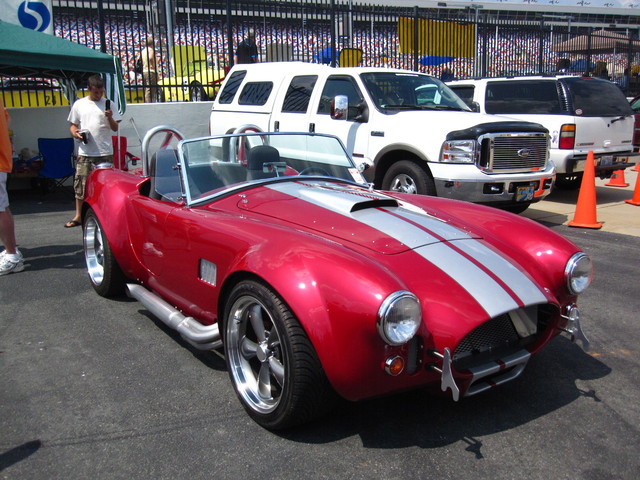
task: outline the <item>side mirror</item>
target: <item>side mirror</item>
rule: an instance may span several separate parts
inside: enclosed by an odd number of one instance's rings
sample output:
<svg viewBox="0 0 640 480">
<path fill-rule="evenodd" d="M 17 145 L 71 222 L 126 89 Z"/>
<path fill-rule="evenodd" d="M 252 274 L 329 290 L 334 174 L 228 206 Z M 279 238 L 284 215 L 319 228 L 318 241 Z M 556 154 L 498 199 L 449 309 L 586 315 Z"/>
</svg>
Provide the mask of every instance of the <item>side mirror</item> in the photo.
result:
<svg viewBox="0 0 640 480">
<path fill-rule="evenodd" d="M 478 102 L 474 101 L 471 101 L 469 107 L 470 105 L 471 110 L 475 112 L 480 112 L 480 106 Z"/>
<path fill-rule="evenodd" d="M 367 157 L 362 157 L 361 162 L 357 166 L 359 172 L 362 173 L 367 170 L 373 166 L 373 161 Z"/>
<path fill-rule="evenodd" d="M 363 123 L 367 123 L 369 118 L 369 110 L 367 105 L 365 101 L 364 101 L 359 104 L 356 106 L 358 112 L 354 119 L 356 122 Z"/>
<path fill-rule="evenodd" d="M 348 115 L 348 97 L 345 95 L 338 95 L 333 98 L 331 103 L 331 107 L 330 114 L 332 119 L 346 120 Z"/>
</svg>

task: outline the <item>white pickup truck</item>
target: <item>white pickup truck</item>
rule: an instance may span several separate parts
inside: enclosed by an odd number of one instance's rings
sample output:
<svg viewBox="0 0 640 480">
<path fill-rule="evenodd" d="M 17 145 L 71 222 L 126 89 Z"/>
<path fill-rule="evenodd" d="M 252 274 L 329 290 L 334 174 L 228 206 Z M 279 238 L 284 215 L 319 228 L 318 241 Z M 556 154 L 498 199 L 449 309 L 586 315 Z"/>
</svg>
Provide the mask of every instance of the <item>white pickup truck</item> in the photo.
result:
<svg viewBox="0 0 640 480">
<path fill-rule="evenodd" d="M 437 196 L 493 205 L 519 213 L 549 193 L 555 179 L 555 167 L 549 160 L 549 132 L 539 124 L 472 112 L 470 108 L 442 82 L 430 76 L 411 71 L 383 68 L 338 68 L 299 62 L 277 62 L 234 66 L 227 76 L 213 104 L 210 119 L 210 134 L 218 134 L 243 129 L 268 131 L 329 133 L 340 138 L 357 164 L 365 166 L 364 175 L 376 188 Z"/>
</svg>

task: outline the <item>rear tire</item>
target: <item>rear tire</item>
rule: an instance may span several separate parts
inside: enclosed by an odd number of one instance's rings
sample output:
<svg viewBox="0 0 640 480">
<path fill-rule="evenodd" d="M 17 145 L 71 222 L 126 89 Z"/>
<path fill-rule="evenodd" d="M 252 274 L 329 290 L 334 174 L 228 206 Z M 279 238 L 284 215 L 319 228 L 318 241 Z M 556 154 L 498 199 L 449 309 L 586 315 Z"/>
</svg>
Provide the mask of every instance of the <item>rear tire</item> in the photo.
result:
<svg viewBox="0 0 640 480">
<path fill-rule="evenodd" d="M 434 181 L 431 175 L 413 161 L 407 160 L 403 160 L 392 164 L 384 176 L 382 187 L 383 190 L 415 194 L 436 196 L 436 190 Z"/>
<path fill-rule="evenodd" d="M 99 221 L 93 210 L 89 210 L 86 215 L 83 227 L 83 240 L 85 259 L 87 269 L 91 283 L 94 289 L 100 296 L 109 297 L 123 294 L 126 286 L 126 278 L 116 261 L 111 250 L 110 246 Z"/>
</svg>

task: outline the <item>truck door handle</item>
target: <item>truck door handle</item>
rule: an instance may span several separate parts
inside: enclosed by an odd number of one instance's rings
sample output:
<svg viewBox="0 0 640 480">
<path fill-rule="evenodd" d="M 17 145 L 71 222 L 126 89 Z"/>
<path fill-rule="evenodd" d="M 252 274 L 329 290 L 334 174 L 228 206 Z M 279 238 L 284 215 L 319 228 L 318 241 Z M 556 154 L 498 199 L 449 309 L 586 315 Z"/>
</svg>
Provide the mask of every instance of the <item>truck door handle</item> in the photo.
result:
<svg viewBox="0 0 640 480">
<path fill-rule="evenodd" d="M 275 132 L 279 132 L 279 121 L 275 121 L 274 124 L 274 130 Z"/>
<path fill-rule="evenodd" d="M 310 123 L 309 126 L 309 133 L 315 133 L 315 123 Z"/>
</svg>

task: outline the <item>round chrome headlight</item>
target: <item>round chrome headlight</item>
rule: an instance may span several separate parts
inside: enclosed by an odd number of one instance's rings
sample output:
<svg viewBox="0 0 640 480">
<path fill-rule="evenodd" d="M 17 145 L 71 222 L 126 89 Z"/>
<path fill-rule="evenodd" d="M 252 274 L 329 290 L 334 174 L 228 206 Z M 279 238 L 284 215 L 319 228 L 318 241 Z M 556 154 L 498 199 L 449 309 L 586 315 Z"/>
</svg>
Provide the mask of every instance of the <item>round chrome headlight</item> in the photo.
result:
<svg viewBox="0 0 640 480">
<path fill-rule="evenodd" d="M 593 277 L 593 265 L 589 256 L 582 252 L 578 252 L 569 259 L 565 268 L 565 276 L 567 287 L 570 293 L 576 295 L 584 292 L 591 282 Z"/>
<path fill-rule="evenodd" d="M 401 345 L 409 341 L 415 334 L 422 320 L 420 304 L 416 296 L 408 291 L 397 291 L 388 296 L 382 303 L 378 312 L 377 326 L 379 334 L 386 343 L 390 345 Z"/>
</svg>

